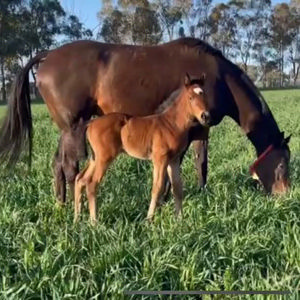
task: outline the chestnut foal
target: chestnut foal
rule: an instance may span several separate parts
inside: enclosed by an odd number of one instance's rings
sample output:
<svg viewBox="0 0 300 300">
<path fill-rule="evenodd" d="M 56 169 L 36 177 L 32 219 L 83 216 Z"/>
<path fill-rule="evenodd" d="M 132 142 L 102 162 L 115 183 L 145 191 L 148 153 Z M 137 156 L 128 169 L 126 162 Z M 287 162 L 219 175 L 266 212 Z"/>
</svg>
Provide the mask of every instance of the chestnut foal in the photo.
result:
<svg viewBox="0 0 300 300">
<path fill-rule="evenodd" d="M 182 201 L 183 195 L 180 174 L 180 158 L 188 146 L 188 134 L 195 118 L 204 126 L 208 126 L 209 118 L 202 88 L 205 80 L 205 73 L 198 79 L 192 81 L 187 73 L 184 80 L 184 85 L 178 96 L 169 107 L 165 109 L 162 113 L 144 117 L 131 117 L 127 115 L 119 113 L 108 114 L 93 120 L 89 124 L 87 130 L 87 137 L 95 156 L 90 160 L 84 170 L 77 175 L 75 183 L 75 217 L 74 221 L 77 221 L 81 210 L 82 189 L 86 186 L 86 191 L 89 204 L 90 217 L 92 222 L 96 223 L 96 188 L 102 179 L 108 167 L 117 156 L 117 155 L 123 151 L 135 158 L 152 160 L 154 166 L 153 171 L 153 177 L 152 196 L 150 205 L 147 216 L 148 220 L 152 220 L 158 202 L 164 191 L 164 181 L 167 173 L 172 186 L 172 190 L 175 200 L 176 217 L 182 213 Z"/>
</svg>

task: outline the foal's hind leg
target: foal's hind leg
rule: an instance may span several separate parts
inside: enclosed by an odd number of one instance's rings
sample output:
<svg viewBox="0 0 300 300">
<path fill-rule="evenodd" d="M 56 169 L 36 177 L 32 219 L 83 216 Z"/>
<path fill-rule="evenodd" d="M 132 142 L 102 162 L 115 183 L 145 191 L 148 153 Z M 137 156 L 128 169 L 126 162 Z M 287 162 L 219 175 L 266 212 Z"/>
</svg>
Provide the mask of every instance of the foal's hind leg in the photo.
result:
<svg viewBox="0 0 300 300">
<path fill-rule="evenodd" d="M 175 212 L 176 216 L 178 216 L 182 215 L 182 207 L 183 193 L 182 182 L 180 174 L 180 161 L 178 158 L 177 160 L 172 162 L 169 164 L 167 169 L 168 175 L 170 179 L 172 187 L 172 191 L 175 199 Z"/>
<path fill-rule="evenodd" d="M 82 191 L 85 186 L 86 188 L 86 192 L 89 204 L 90 218 L 92 224 L 96 224 L 96 192 L 97 186 L 101 181 L 106 171 L 112 160 L 111 159 L 107 160 L 99 160 L 91 160 L 87 166 L 82 172 L 77 175 L 75 183 L 75 205 L 74 222 L 78 221 L 79 213 L 81 212 L 82 196 Z"/>
<path fill-rule="evenodd" d="M 86 191 L 89 204 L 90 219 L 92 224 L 96 224 L 96 211 L 97 207 L 96 202 L 96 192 L 98 184 L 100 183 L 106 171 L 112 160 L 113 159 L 103 160 L 104 159 L 96 161 L 95 171 L 94 173 L 91 181 L 88 182 L 86 186 Z"/>
</svg>

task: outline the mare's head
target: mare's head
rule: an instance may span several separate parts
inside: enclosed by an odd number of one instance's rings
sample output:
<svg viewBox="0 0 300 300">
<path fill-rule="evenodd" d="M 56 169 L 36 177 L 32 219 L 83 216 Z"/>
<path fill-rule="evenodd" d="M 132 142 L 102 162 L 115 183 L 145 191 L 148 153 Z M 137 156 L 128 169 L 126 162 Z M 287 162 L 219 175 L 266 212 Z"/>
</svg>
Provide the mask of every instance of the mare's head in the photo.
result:
<svg viewBox="0 0 300 300">
<path fill-rule="evenodd" d="M 290 138 L 290 136 L 285 139 L 282 132 L 281 136 L 278 142 L 269 146 L 258 158 L 252 165 L 250 168 L 250 171 L 253 177 L 261 182 L 265 189 L 268 193 L 277 194 L 282 194 L 288 191 L 290 186 L 288 165 L 290 158 L 290 151 L 288 145 Z"/>
<path fill-rule="evenodd" d="M 205 82 L 206 76 L 204 73 L 198 78 L 192 80 L 187 72 L 184 79 L 184 91 L 183 96 L 186 100 L 188 111 L 191 115 L 193 117 L 197 119 L 201 125 L 206 126 L 210 125 L 210 115 L 208 111 L 208 107 L 206 102 L 204 93 L 203 88 Z"/>
</svg>

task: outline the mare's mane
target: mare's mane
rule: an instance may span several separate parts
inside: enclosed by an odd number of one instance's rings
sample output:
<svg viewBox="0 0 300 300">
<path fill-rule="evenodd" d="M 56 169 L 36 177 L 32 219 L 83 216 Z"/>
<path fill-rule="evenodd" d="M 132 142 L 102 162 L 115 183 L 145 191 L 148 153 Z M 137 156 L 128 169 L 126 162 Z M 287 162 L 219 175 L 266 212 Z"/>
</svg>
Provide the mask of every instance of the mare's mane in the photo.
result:
<svg viewBox="0 0 300 300">
<path fill-rule="evenodd" d="M 239 67 L 235 64 L 230 61 L 223 55 L 221 51 L 215 48 L 204 41 L 194 38 L 185 37 L 172 41 L 166 44 L 173 45 L 180 45 L 192 48 L 196 48 L 198 50 L 198 54 L 205 53 L 209 54 L 213 56 L 222 63 L 226 70 L 222 69 L 220 75 L 224 75 L 224 71 L 228 72 L 231 76 L 235 77 L 235 79 L 239 81 L 242 87 L 246 89 L 248 93 L 250 93 L 255 96 L 260 103 L 262 109 L 262 113 L 266 115 L 270 114 L 270 111 L 262 95 L 258 89 L 254 84 L 246 73 Z M 251 98 L 252 101 L 255 101 L 256 99 Z M 167 100 L 171 97 L 173 93 L 172 93 Z"/>
</svg>

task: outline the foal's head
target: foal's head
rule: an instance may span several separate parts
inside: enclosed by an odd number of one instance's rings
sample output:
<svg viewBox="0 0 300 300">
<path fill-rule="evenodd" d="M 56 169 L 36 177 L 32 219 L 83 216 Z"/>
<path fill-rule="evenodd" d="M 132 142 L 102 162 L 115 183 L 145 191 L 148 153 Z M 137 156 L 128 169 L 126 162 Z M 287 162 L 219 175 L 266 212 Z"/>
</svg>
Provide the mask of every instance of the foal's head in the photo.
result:
<svg viewBox="0 0 300 300">
<path fill-rule="evenodd" d="M 204 73 L 199 78 L 191 80 L 191 79 L 188 73 L 186 73 L 184 81 L 184 91 L 183 96 L 186 100 L 188 111 L 192 117 L 196 118 L 200 123 L 200 124 L 204 126 L 208 126 L 210 122 L 210 115 L 208 111 L 208 107 L 206 102 L 204 98 L 204 94 L 203 87 L 205 82 L 206 76 Z"/>
</svg>

